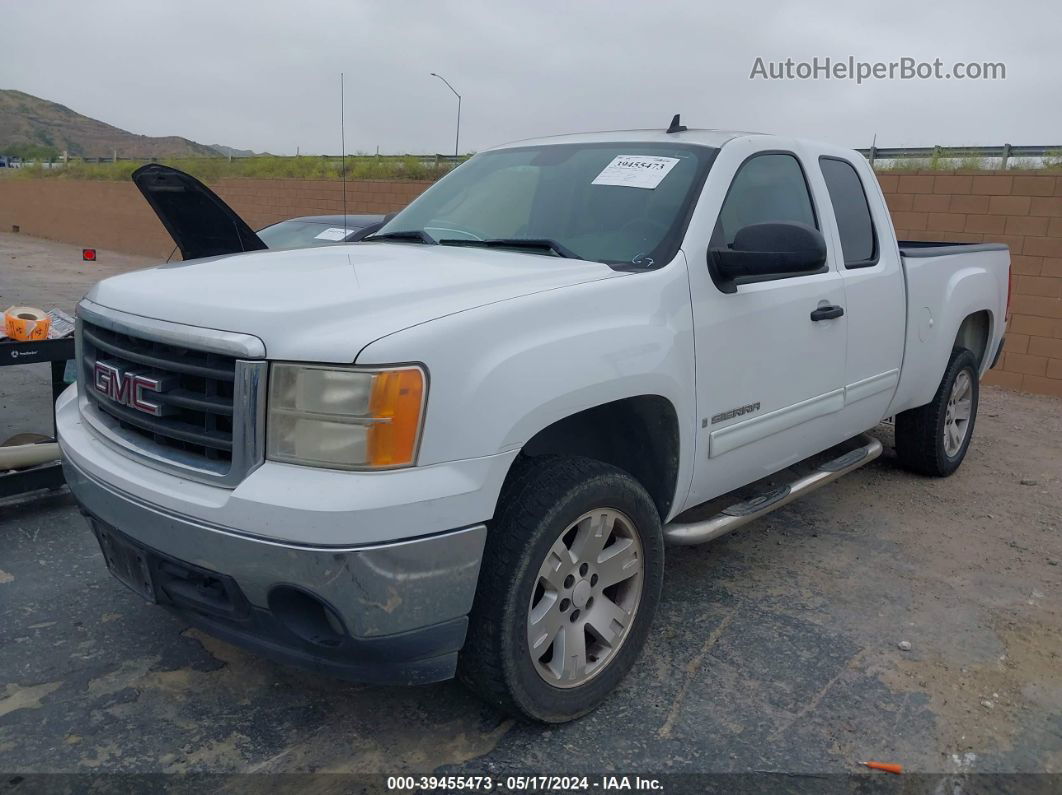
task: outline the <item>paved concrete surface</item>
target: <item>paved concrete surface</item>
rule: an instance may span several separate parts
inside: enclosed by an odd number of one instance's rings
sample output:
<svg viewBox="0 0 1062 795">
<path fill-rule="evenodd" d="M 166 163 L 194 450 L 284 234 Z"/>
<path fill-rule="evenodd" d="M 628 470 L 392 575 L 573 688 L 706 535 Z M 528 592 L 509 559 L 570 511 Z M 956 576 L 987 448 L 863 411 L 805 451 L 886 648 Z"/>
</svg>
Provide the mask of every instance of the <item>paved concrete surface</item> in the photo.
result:
<svg viewBox="0 0 1062 795">
<path fill-rule="evenodd" d="M 452 682 L 413 690 L 348 685 L 274 665 L 194 631 L 133 595 L 107 575 L 97 546 L 65 493 L 0 508 L 0 771 L 436 772 L 854 772 L 867 759 L 903 764 L 911 772 L 1062 772 L 1062 401 L 985 389 L 974 442 L 963 468 L 949 480 L 928 480 L 899 471 L 889 450 L 876 463 L 712 545 L 669 551 L 664 596 L 646 652 L 620 690 L 592 715 L 567 726 L 547 728 L 513 723 Z M 5 295 L 47 306 L 77 294 L 96 270 L 69 265 L 70 247 L 0 236 Z M 5 419 L 24 390 L 5 383 Z M 53 292 L 45 268 L 56 267 L 67 292 Z M 13 250 L 27 271 L 10 269 Z"/>
</svg>

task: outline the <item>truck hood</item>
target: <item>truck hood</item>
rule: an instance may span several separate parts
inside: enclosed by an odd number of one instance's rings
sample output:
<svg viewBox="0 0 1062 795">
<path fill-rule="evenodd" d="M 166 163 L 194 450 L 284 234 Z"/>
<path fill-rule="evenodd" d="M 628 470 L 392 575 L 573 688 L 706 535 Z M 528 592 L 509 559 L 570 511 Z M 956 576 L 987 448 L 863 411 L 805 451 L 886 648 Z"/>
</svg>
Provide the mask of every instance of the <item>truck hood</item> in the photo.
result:
<svg viewBox="0 0 1062 795">
<path fill-rule="evenodd" d="M 529 294 L 622 275 L 603 264 L 534 254 L 414 244 L 377 242 L 284 251 L 265 251 L 171 263 L 106 279 L 94 287 L 86 297 L 105 307 L 152 318 L 220 330 L 252 334 L 264 340 L 269 358 L 350 363 L 365 345 L 385 335 L 450 314 Z"/>
<path fill-rule="evenodd" d="M 132 180 L 176 243 L 184 260 L 266 249 L 266 245 L 238 214 L 213 192 L 192 176 L 171 167 L 153 163 L 142 166 L 132 173 Z"/>
</svg>

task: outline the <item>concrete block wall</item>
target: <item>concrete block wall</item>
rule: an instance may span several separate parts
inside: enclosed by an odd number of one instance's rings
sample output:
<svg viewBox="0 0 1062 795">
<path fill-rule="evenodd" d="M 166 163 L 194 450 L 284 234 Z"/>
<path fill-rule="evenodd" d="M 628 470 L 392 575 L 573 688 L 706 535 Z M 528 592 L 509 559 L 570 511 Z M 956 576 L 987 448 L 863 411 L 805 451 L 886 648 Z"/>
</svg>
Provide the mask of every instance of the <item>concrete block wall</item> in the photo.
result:
<svg viewBox="0 0 1062 795">
<path fill-rule="evenodd" d="M 175 247 L 168 234 L 132 183 L 51 179 L 15 179 L 4 176 L 0 181 L 0 230 L 7 232 L 18 226 L 20 233 L 82 246 L 120 251 L 165 259 Z M 220 181 L 210 187 L 255 229 L 293 216 L 342 213 L 344 187 L 338 182 L 319 180 L 255 180 L 234 179 Z M 361 180 L 346 183 L 347 212 L 351 214 L 391 212 L 402 208 L 430 185 L 430 181 Z"/>
<path fill-rule="evenodd" d="M 1031 392 L 1062 396 L 1062 175 L 1056 172 L 921 171 L 878 175 L 900 239 L 1008 243 L 1012 258 L 1012 313 L 1004 354 L 998 367 L 987 375 L 986 382 Z M 80 245 L 167 258 L 173 247 L 172 241 L 132 184 L 54 179 L 0 179 L 0 231 L 18 226 L 22 233 Z M 292 216 L 342 212 L 343 187 L 339 182 L 319 180 L 232 180 L 220 181 L 211 187 L 255 228 Z M 345 187 L 348 213 L 386 213 L 402 208 L 430 185 L 430 181 L 349 181 Z"/>
<path fill-rule="evenodd" d="M 884 173 L 878 175 L 900 239 L 953 241 L 965 243 L 1002 242 L 1009 246 L 1012 260 L 1011 315 L 1002 361 L 986 378 L 986 382 L 1037 393 L 1062 396 L 1062 175 L 1052 172 L 923 171 L 906 173 Z"/>
</svg>

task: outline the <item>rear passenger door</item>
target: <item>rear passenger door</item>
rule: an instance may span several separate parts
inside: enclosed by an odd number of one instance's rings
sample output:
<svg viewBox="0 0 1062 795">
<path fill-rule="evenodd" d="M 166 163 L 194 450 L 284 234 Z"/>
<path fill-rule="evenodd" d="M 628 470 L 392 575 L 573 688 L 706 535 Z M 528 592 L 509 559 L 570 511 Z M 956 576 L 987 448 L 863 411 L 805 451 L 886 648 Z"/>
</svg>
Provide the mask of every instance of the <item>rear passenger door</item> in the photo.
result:
<svg viewBox="0 0 1062 795">
<path fill-rule="evenodd" d="M 898 384 L 903 352 L 907 311 L 902 268 L 888 214 L 873 172 L 862 158 L 843 155 L 823 155 L 817 160 L 832 205 L 835 222 L 827 225 L 840 256 L 845 287 L 848 328 L 845 359 L 845 409 L 840 419 L 850 436 L 871 428 L 883 418 Z"/>
<path fill-rule="evenodd" d="M 738 230 L 752 224 L 781 221 L 798 222 L 822 230 L 824 217 L 821 184 L 814 194 L 811 187 L 817 163 L 799 155 L 796 146 L 791 150 L 757 152 L 738 160 L 724 148 L 716 162 L 699 212 L 715 216 L 692 223 L 686 239 L 708 233 L 707 246 L 685 246 L 691 282 L 697 369 L 696 373 L 699 422 L 697 461 L 689 504 L 695 504 L 772 473 L 835 443 L 831 416 L 842 410 L 845 372 L 846 316 L 815 321 L 811 315 L 820 306 L 845 306 L 844 284 L 831 250 L 826 264 L 818 272 L 764 278 L 737 284 L 736 292 L 726 292 L 713 280 L 706 263 L 707 249 L 731 245 Z M 726 194 L 712 198 L 712 188 Z"/>
</svg>

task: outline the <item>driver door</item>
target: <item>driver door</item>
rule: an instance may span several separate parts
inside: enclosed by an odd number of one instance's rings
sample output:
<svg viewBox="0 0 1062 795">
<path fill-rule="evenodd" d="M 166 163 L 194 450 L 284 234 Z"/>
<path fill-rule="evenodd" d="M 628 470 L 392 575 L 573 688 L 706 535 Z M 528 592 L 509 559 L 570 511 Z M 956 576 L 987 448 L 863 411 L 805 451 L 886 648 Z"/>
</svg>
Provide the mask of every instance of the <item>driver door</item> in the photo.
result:
<svg viewBox="0 0 1062 795">
<path fill-rule="evenodd" d="M 688 505 L 694 505 L 778 471 L 837 442 L 830 416 L 843 409 L 847 318 L 812 319 L 812 313 L 821 307 L 844 307 L 845 285 L 829 246 L 826 264 L 814 273 L 763 276 L 737 283 L 735 292 L 723 292 L 706 265 L 707 249 L 731 244 L 738 230 L 752 224 L 784 221 L 806 223 L 822 232 L 820 192 L 808 176 L 817 172 L 806 166 L 794 145 L 793 150 L 731 153 L 725 146 L 711 173 L 710 183 L 715 186 L 717 211 L 698 225 L 702 235 L 710 230 L 705 248 L 698 247 L 688 261 L 693 297 L 698 417 L 697 458 Z M 702 201 L 712 204 L 710 185 Z"/>
</svg>

